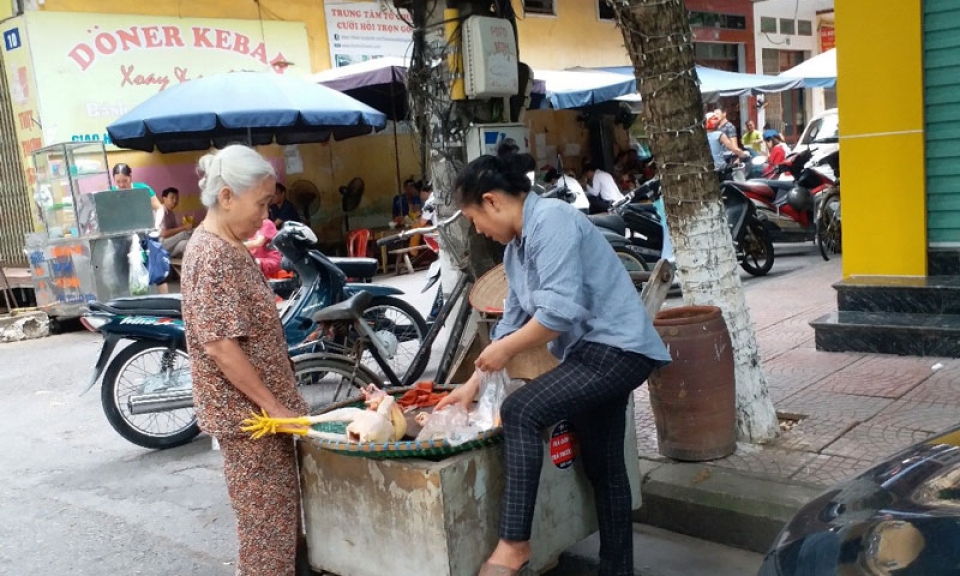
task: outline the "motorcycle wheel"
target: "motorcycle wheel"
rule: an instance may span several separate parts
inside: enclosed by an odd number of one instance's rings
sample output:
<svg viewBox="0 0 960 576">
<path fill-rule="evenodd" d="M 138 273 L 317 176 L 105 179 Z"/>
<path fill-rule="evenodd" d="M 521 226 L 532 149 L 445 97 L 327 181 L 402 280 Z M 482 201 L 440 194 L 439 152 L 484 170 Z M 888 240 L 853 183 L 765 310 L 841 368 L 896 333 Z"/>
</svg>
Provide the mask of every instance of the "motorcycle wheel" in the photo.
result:
<svg viewBox="0 0 960 576">
<path fill-rule="evenodd" d="M 416 366 L 410 367 L 422 346 L 428 329 L 426 322 L 418 311 L 406 301 L 390 296 L 377 296 L 372 299 L 371 304 L 364 312 L 364 316 L 374 331 L 380 333 L 385 332 L 395 337 L 395 350 L 391 357 L 387 358 L 387 362 L 399 379 L 404 380 L 405 375 L 410 369 L 409 381 L 415 381 L 425 370 L 429 361 L 430 351 L 426 352 Z M 368 366 L 378 366 L 369 350 L 363 353 L 363 363 Z"/>
<path fill-rule="evenodd" d="M 648 271 L 648 267 L 644 258 L 641 256 L 631 251 L 629 247 L 620 247 L 618 246 L 613 248 L 628 273 L 633 272 L 637 272 Z"/>
<path fill-rule="evenodd" d="M 754 276 L 764 276 L 770 271 L 774 263 L 774 250 L 772 241 L 769 234 L 759 222 L 750 222 L 747 226 L 743 241 L 743 257 L 739 265 L 748 273 Z"/>
<path fill-rule="evenodd" d="M 371 383 L 380 383 L 381 379 L 363 365 L 357 365 L 347 357 L 323 355 L 294 357 L 292 358 L 299 391 L 309 405 L 310 414 L 314 414 L 330 404 L 342 401 L 358 394 L 361 388 Z"/>
<path fill-rule="evenodd" d="M 133 444 L 150 449 L 167 449 L 188 443 L 200 433 L 194 407 L 169 411 L 135 415 L 130 413 L 128 401 L 131 395 L 140 394 L 146 378 L 159 374 L 164 363 L 169 363 L 169 370 L 189 370 L 189 360 L 186 351 L 178 348 L 172 351 L 164 344 L 153 342 L 137 341 L 124 348 L 111 362 L 106 371 L 101 389 L 101 402 L 108 421 L 118 434 Z"/>
<path fill-rule="evenodd" d="M 840 203 L 839 192 L 829 192 L 825 198 L 821 201 L 819 213 L 816 225 L 817 242 L 822 258 L 828 262 L 831 254 L 836 255 L 841 253 L 842 245 Z"/>
</svg>

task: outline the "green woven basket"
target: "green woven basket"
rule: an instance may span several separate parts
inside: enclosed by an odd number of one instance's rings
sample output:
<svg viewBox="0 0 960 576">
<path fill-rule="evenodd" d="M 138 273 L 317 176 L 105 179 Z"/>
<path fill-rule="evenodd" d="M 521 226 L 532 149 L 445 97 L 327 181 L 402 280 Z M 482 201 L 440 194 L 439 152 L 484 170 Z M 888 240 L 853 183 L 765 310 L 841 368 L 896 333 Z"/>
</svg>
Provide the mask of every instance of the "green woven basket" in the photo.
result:
<svg viewBox="0 0 960 576">
<path fill-rule="evenodd" d="M 415 440 L 379 443 L 362 443 L 343 440 L 333 440 L 310 437 L 309 441 L 324 449 L 348 455 L 384 459 L 407 458 L 417 458 L 440 459 L 479 448 L 499 444 L 502 440 L 502 427 L 479 433 L 476 438 L 454 447 L 445 439 L 419 441 Z M 313 424 L 312 428 L 317 431 L 330 433 L 345 434 L 347 424 L 343 422 Z M 364 407 L 364 398 L 354 397 L 326 407 L 321 414 L 344 407 Z M 395 397 L 400 397 L 413 387 L 389 389 L 388 393 Z M 434 391 L 451 391 L 455 386 L 435 386 Z"/>
</svg>

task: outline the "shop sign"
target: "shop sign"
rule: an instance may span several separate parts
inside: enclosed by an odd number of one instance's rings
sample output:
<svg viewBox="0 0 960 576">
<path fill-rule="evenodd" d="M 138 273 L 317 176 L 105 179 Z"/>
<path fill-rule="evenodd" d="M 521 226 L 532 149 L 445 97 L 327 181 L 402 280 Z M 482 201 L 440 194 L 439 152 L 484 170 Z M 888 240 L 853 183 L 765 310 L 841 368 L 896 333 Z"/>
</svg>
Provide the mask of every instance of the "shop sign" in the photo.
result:
<svg viewBox="0 0 960 576">
<path fill-rule="evenodd" d="M 820 29 L 820 51 L 821 53 L 834 48 L 835 46 L 835 28 L 832 26 L 822 26 Z"/>
<path fill-rule="evenodd" d="M 201 19 L 107 14 L 32 12 L 24 16 L 31 38 L 44 38 L 32 47 L 44 140 L 47 144 L 64 141 L 109 141 L 105 127 L 150 97 L 176 84 L 211 74 L 240 70 L 269 71 L 280 74 L 308 75 L 311 71 L 307 33 L 303 23 L 247 20 Z"/>
<path fill-rule="evenodd" d="M 380 3 L 364 2 L 336 2 L 326 1 L 325 12 L 332 67 L 337 67 L 382 57 L 410 58 L 412 41 L 412 28 L 406 23 L 410 21 L 409 13 L 404 10 L 397 11 Z"/>
<path fill-rule="evenodd" d="M 25 160 L 24 165 L 26 181 L 31 193 L 36 180 L 30 157 L 33 152 L 42 147 L 42 135 L 36 83 L 33 65 L 30 56 L 30 45 L 29 36 L 22 17 L 18 17 L 0 24 L 0 31 L 3 37 L 3 71 L 7 77 L 13 114 L 15 134 L 20 154 Z"/>
</svg>

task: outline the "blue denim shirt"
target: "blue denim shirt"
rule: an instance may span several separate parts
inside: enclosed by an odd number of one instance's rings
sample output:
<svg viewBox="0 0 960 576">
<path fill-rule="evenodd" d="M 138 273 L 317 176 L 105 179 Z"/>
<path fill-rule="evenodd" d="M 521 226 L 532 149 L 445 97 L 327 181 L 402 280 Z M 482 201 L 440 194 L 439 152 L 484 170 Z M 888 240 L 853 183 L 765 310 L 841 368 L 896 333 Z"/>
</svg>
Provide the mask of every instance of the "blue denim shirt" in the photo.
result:
<svg viewBox="0 0 960 576">
<path fill-rule="evenodd" d="M 494 329 L 493 338 L 498 339 L 515 332 L 533 317 L 546 328 L 562 333 L 549 346 L 550 352 L 564 361 L 579 342 L 584 341 L 606 345 L 626 351 L 639 353 L 663 365 L 672 358 L 652 325 L 639 296 L 623 265 L 603 236 L 587 218 L 570 204 L 554 199 L 543 199 L 535 194 L 528 194 L 523 207 L 522 236 L 513 240 L 506 248 L 504 261 L 508 282 L 508 294 L 503 317 Z"/>
</svg>

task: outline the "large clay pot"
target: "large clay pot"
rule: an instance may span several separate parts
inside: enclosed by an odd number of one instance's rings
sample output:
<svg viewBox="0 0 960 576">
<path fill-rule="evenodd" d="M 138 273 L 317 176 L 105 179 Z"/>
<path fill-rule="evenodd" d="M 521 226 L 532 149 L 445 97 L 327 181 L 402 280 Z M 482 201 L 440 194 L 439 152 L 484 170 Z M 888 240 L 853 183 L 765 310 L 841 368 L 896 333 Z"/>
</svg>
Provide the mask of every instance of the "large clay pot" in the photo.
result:
<svg viewBox="0 0 960 576">
<path fill-rule="evenodd" d="M 670 458 L 689 461 L 711 460 L 731 455 L 736 450 L 736 421 L 734 361 L 731 340 L 720 309 L 712 306 L 686 306 L 665 310 L 659 313 L 654 321 L 654 326 L 671 353 L 673 363 L 653 373 L 648 381 L 651 406 L 655 417 L 660 454 Z"/>
</svg>

